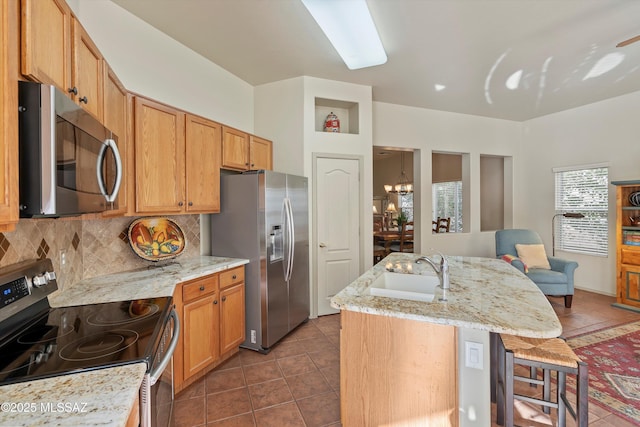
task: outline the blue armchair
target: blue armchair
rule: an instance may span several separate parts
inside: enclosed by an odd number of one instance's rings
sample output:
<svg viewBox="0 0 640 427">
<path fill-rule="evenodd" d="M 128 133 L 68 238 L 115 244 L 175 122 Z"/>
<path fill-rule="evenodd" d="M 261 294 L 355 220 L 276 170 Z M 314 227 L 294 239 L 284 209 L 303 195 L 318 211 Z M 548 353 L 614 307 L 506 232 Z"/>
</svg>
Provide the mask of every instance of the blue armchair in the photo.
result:
<svg viewBox="0 0 640 427">
<path fill-rule="evenodd" d="M 554 296 L 564 296 L 565 307 L 570 308 L 572 303 L 572 299 L 574 292 L 574 271 L 578 266 L 578 262 L 547 256 L 551 268 L 550 270 L 538 268 L 528 268 L 528 272 L 525 272 L 524 264 L 518 259 L 512 261 L 511 264 L 532 280 L 541 290 L 545 295 Z M 501 258 L 505 255 L 510 255 L 514 257 L 519 257 L 515 246 L 515 244 L 541 244 L 543 243 L 540 237 L 535 231 L 523 229 L 507 229 L 496 231 L 495 235 L 496 249 L 496 257 Z"/>
</svg>

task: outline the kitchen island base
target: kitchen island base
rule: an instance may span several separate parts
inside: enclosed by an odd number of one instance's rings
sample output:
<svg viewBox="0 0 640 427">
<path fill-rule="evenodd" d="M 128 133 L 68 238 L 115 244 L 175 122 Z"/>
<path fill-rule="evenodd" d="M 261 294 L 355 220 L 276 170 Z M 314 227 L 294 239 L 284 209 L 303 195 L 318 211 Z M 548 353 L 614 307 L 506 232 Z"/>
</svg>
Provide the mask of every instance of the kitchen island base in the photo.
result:
<svg viewBox="0 0 640 427">
<path fill-rule="evenodd" d="M 459 426 L 458 399 L 458 344 L 456 327 L 391 317 L 341 310 L 340 369 L 341 420 L 343 425 L 354 426 Z"/>
</svg>

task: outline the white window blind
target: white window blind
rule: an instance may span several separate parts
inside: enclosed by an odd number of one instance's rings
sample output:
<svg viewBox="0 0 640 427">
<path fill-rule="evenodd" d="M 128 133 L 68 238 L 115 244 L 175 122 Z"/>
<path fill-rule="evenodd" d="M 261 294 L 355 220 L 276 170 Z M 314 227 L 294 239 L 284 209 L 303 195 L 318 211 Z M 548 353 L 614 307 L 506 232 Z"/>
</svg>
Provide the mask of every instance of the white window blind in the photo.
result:
<svg viewBox="0 0 640 427">
<path fill-rule="evenodd" d="M 432 188 L 433 204 L 432 209 L 434 222 L 439 217 L 446 218 L 451 217 L 450 232 L 462 232 L 462 209 L 463 205 L 462 196 L 462 181 L 451 181 L 432 184 Z"/>
<path fill-rule="evenodd" d="M 567 218 L 563 216 L 557 216 L 555 223 L 556 248 L 565 251 L 602 256 L 608 256 L 608 167 L 582 167 L 584 168 L 570 170 L 566 169 L 555 171 L 555 206 L 556 214 L 571 213 L 582 213 L 585 218 Z"/>
</svg>

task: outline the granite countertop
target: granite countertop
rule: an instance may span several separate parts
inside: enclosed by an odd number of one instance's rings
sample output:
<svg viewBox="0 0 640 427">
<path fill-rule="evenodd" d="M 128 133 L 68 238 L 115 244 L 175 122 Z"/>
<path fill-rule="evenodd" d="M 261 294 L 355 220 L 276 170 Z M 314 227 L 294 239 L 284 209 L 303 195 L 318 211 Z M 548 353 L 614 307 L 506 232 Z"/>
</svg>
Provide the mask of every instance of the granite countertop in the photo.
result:
<svg viewBox="0 0 640 427">
<path fill-rule="evenodd" d="M 433 269 L 426 263 L 417 264 L 413 261 L 422 255 L 416 254 L 393 253 L 362 275 L 331 299 L 331 306 L 339 309 L 414 320 L 494 332 L 541 338 L 557 337 L 563 332 L 558 318 L 546 297 L 532 281 L 505 261 L 491 258 L 446 256 L 450 269 L 450 287 L 446 302 L 438 301 L 438 293 L 432 302 L 425 302 L 374 296 L 369 295 L 369 288 L 372 282 L 389 268 L 397 272 L 417 274 L 433 274 Z M 443 293 L 439 287 L 436 292 Z M 433 259 L 440 259 L 436 254 Z"/>
<path fill-rule="evenodd" d="M 124 426 L 130 413 L 146 371 L 146 363 L 138 363 L 114 368 L 104 369 L 8 385 L 0 387 L 0 425 L 9 427 L 28 426 L 63 426 L 67 427 L 106 426 Z"/>
<path fill-rule="evenodd" d="M 5 407 L 0 408 L 0 426 L 124 426 L 128 417 L 146 371 L 146 363 L 133 364 L 8 385 L 0 387 L 0 402 L 9 402 L 9 411 L 5 411 Z M 243 259 L 203 256 L 194 258 L 177 259 L 170 263 L 152 265 L 148 268 L 116 273 L 84 280 L 49 295 L 50 306 L 57 307 L 104 303 L 168 296 L 172 297 L 176 284 L 246 264 L 248 260 Z"/>
<path fill-rule="evenodd" d="M 150 264 L 149 268 L 145 268 L 106 275 L 83 280 L 55 292 L 48 297 L 52 307 L 59 307 L 122 301 L 168 296 L 172 296 L 176 285 L 182 282 L 211 274 L 249 263 L 246 259 L 229 258 L 209 256 L 201 256 L 190 258 L 177 258 L 168 263 Z"/>
</svg>

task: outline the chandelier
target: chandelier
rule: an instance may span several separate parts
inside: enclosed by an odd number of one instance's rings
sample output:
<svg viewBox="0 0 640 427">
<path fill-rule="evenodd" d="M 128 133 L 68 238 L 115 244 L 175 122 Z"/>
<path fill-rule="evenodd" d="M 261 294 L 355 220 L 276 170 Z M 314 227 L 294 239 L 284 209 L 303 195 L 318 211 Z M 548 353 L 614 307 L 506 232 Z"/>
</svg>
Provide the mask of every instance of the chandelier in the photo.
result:
<svg viewBox="0 0 640 427">
<path fill-rule="evenodd" d="M 384 185 L 385 191 L 388 193 L 396 193 L 401 195 L 405 195 L 413 192 L 413 184 L 408 178 L 404 170 L 404 151 L 401 154 L 401 173 L 399 177 L 395 186 L 389 185 Z"/>
</svg>

